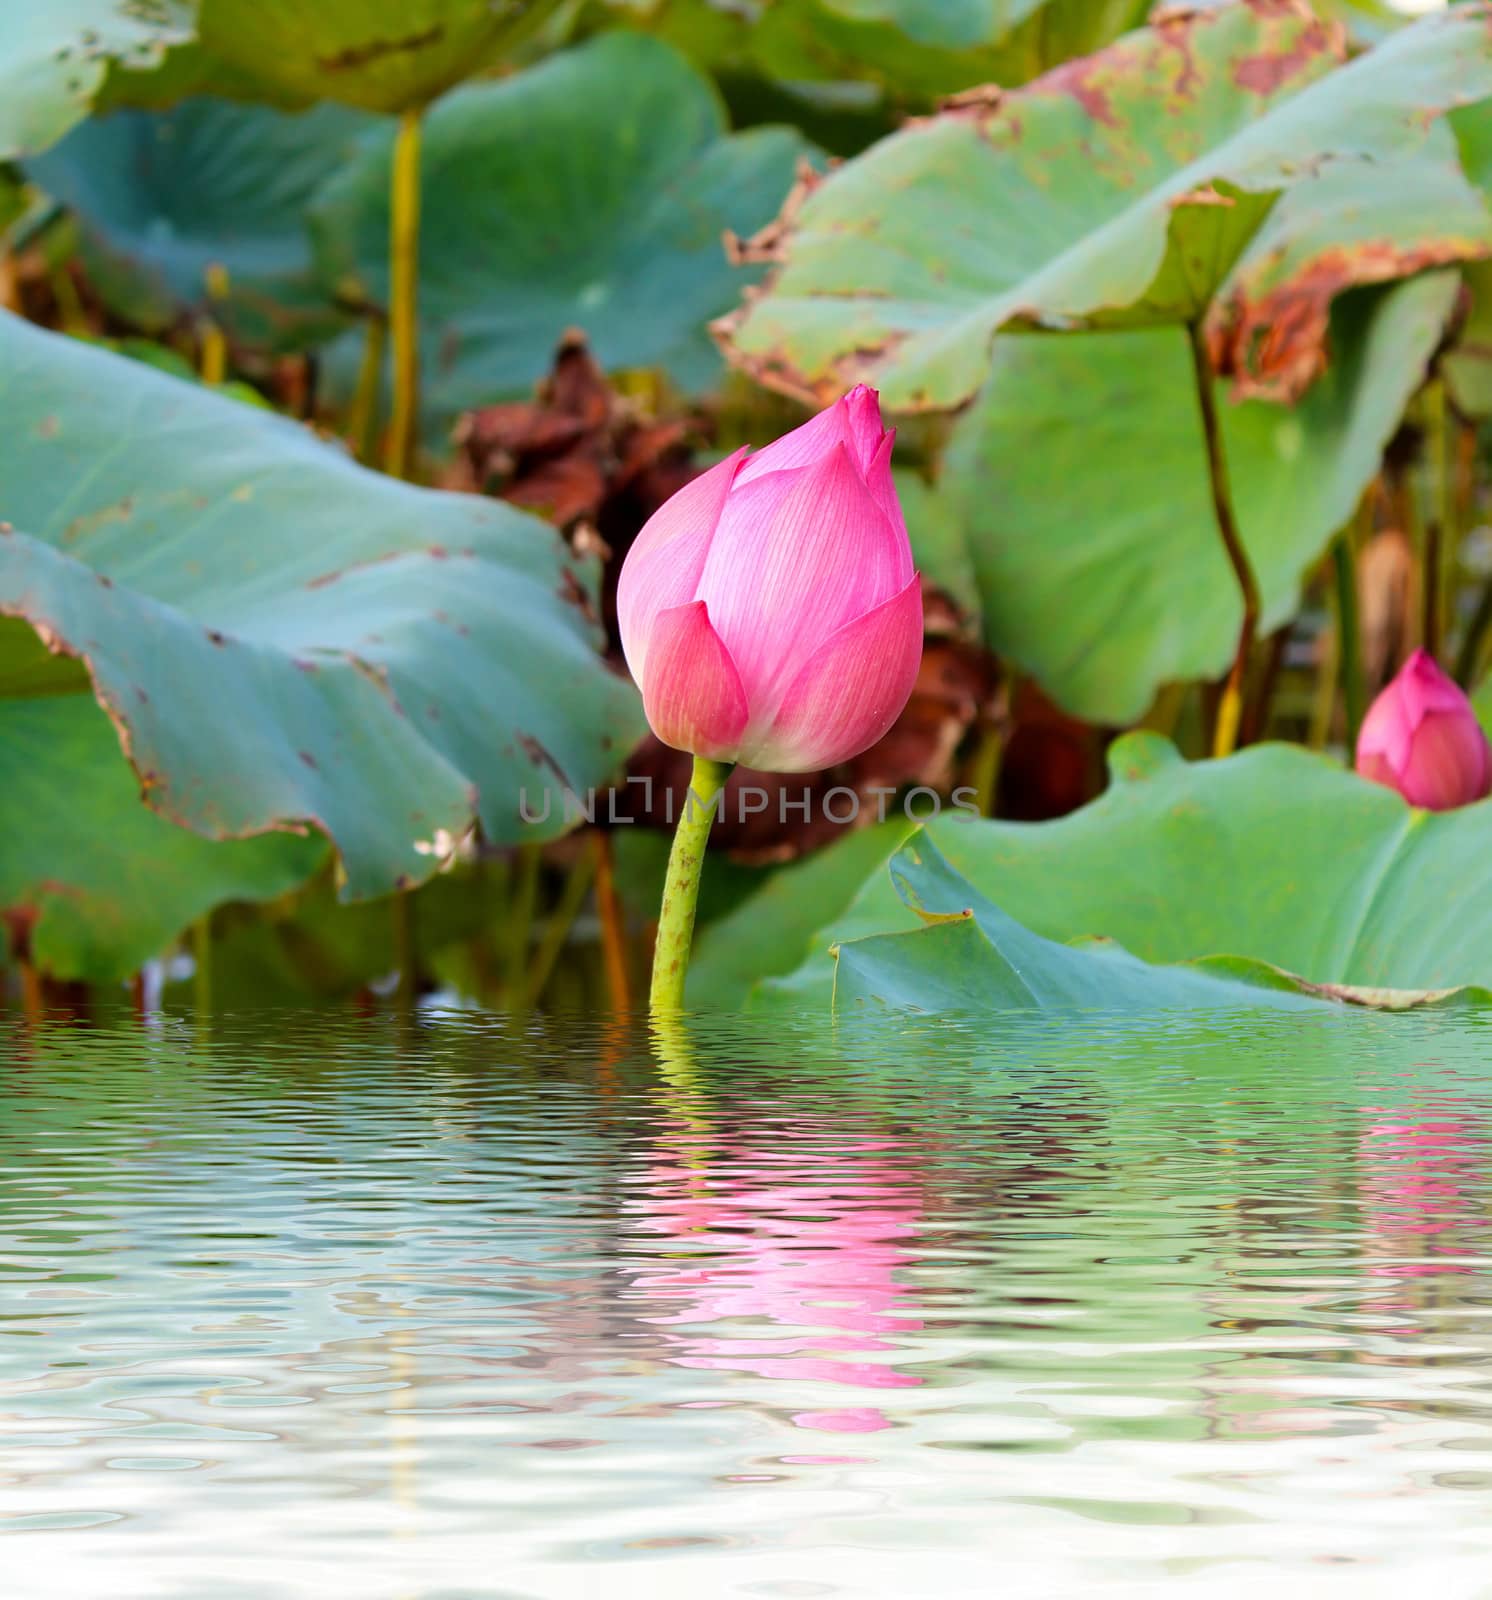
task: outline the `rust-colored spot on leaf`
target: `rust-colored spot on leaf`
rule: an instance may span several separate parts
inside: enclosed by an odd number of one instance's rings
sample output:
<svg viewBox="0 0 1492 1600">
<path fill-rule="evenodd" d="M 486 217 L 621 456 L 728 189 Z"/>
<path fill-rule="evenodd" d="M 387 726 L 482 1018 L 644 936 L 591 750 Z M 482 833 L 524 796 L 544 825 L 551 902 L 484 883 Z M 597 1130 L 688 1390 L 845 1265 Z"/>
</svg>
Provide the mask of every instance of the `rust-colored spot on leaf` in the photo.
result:
<svg viewBox="0 0 1492 1600">
<path fill-rule="evenodd" d="M 589 623 L 595 623 L 598 619 L 586 588 L 572 569 L 568 567 L 562 568 L 559 594 L 561 599 L 577 608 Z"/>
<path fill-rule="evenodd" d="M 132 515 L 134 508 L 134 497 L 126 496 L 119 501 L 78 517 L 65 528 L 62 534 L 62 543 L 70 543 L 96 532 L 103 527 L 127 521 Z"/>
<path fill-rule="evenodd" d="M 1240 88 L 1268 98 L 1312 69 L 1323 55 L 1339 61 L 1346 58 L 1346 35 L 1340 25 L 1320 19 L 1290 0 L 1250 0 L 1255 10 L 1266 16 L 1279 13 L 1299 15 L 1303 25 L 1287 48 L 1265 51 L 1241 58 L 1233 67 L 1233 79 Z"/>
<path fill-rule="evenodd" d="M 317 68 L 330 73 L 360 69 L 392 55 L 416 52 L 439 43 L 445 33 L 444 24 L 437 23 L 422 31 L 396 39 L 374 39 L 358 45 L 350 46 L 332 55 L 316 58 Z"/>
<path fill-rule="evenodd" d="M 548 769 L 563 787 L 569 787 L 568 776 L 558 762 L 537 738 L 520 731 L 517 734 L 518 741 L 524 752 L 537 767 Z"/>
<path fill-rule="evenodd" d="M 300 761 L 306 766 L 312 770 L 319 770 L 319 766 L 314 756 L 308 751 L 304 750 L 300 750 L 298 754 Z"/>
<path fill-rule="evenodd" d="M 1109 84 L 1113 68 L 1100 57 L 1088 57 L 1070 61 L 1044 75 L 1038 82 L 1038 88 L 1053 94 L 1070 96 L 1092 120 L 1108 127 L 1117 127 L 1122 124 L 1111 103 Z"/>
<path fill-rule="evenodd" d="M 1353 287 L 1395 280 L 1438 266 L 1488 255 L 1488 242 L 1464 237 L 1429 240 L 1406 246 L 1385 239 L 1324 250 L 1288 280 L 1254 299 L 1246 282 L 1215 303 L 1206 325 L 1209 354 L 1216 373 L 1233 379 L 1232 395 L 1235 400 L 1254 398 L 1293 404 L 1327 367 L 1330 311 L 1336 296 Z"/>
<path fill-rule="evenodd" d="M 226 635 L 220 631 L 215 629 L 206 629 L 206 635 L 209 641 L 216 647 L 225 647 L 229 642 Z"/>
<path fill-rule="evenodd" d="M 998 85 L 991 83 L 965 89 L 947 97 L 939 104 L 939 112 L 945 115 L 965 115 L 981 117 L 998 109 L 1005 99 L 1005 90 Z"/>
<path fill-rule="evenodd" d="M 805 202 L 823 181 L 823 176 L 805 160 L 799 160 L 794 185 L 786 197 L 779 215 L 748 239 L 743 240 L 731 230 L 726 230 L 723 241 L 727 258 L 735 265 L 780 263 L 786 241 Z"/>
</svg>

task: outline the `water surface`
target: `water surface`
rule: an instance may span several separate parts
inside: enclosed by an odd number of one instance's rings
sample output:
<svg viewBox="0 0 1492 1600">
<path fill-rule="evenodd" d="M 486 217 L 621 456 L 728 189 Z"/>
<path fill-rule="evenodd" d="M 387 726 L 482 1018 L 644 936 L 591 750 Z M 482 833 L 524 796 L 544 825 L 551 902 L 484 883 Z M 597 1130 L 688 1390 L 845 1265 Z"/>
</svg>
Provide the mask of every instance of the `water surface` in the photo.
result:
<svg viewBox="0 0 1492 1600">
<path fill-rule="evenodd" d="M 700 1023 L 657 1046 L 635 1027 L 429 1013 L 417 1019 L 279 1016 L 24 1028 L 0 1021 L 0 1568 L 6 1600 L 483 1600 L 601 1596 L 1257 1596 L 1262 1582 L 1294 1595 L 1402 1598 L 1406 1580 L 1467 1600 L 1492 1596 L 1492 1173 L 1492 1026 L 1434 1017 L 1333 1016 L 881 1026 L 850 1033 L 744 1021 Z"/>
</svg>

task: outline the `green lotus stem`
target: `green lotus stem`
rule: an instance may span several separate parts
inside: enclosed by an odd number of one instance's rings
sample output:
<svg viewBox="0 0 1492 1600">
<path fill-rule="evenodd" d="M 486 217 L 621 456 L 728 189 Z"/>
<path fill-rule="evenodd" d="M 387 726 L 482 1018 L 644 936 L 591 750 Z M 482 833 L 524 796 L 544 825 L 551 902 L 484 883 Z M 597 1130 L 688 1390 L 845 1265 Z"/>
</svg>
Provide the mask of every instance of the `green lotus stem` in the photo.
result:
<svg viewBox="0 0 1492 1600">
<path fill-rule="evenodd" d="M 1340 656 L 1340 625 L 1336 621 L 1322 633 L 1321 656 L 1313 688 L 1306 737 L 1307 748 L 1318 751 L 1324 750 L 1329 739 L 1337 698 Z"/>
<path fill-rule="evenodd" d="M 1346 721 L 1346 741 L 1349 754 L 1355 750 L 1365 708 L 1355 554 L 1352 530 L 1350 526 L 1339 534 L 1332 547 L 1335 578 L 1339 671 Z"/>
<path fill-rule="evenodd" d="M 417 303 L 420 214 L 420 181 L 421 111 L 415 109 L 402 112 L 394 147 L 391 177 L 389 261 L 389 320 L 393 370 L 391 419 L 385 454 L 385 469 L 390 475 L 401 479 L 409 477 L 417 422 L 418 353 Z"/>
<path fill-rule="evenodd" d="M 386 339 L 386 328 L 382 318 L 370 317 L 366 323 L 363 349 L 354 392 L 348 414 L 346 427 L 347 437 L 358 460 L 366 465 L 373 461 L 380 385 Z"/>
<path fill-rule="evenodd" d="M 1426 438 L 1425 449 L 1432 485 L 1431 513 L 1425 523 L 1422 556 L 1423 615 L 1422 645 L 1429 654 L 1438 659 L 1442 642 L 1443 594 L 1445 555 L 1454 555 L 1453 532 L 1452 477 L 1448 460 L 1447 403 L 1444 382 L 1437 380 L 1428 385 L 1424 394 Z"/>
<path fill-rule="evenodd" d="M 1483 645 L 1489 629 L 1492 625 L 1492 577 L 1489 578 L 1483 588 L 1474 613 L 1457 654 L 1454 677 L 1461 686 L 1469 691 L 1475 686 L 1483 653 Z"/>
<path fill-rule="evenodd" d="M 1259 620 L 1260 602 L 1257 581 L 1236 522 L 1232 501 L 1221 429 L 1216 407 L 1213 370 L 1199 320 L 1188 325 L 1196 391 L 1203 430 L 1214 513 L 1224 549 L 1235 576 L 1243 604 L 1243 617 L 1233 660 L 1218 707 L 1214 728 L 1212 753 L 1215 758 L 1228 755 L 1236 748 L 1243 707 L 1244 681 Z"/>
<path fill-rule="evenodd" d="M 681 1013 L 701 875 L 711 825 L 717 812 L 717 802 L 731 771 L 731 765 L 696 755 L 682 816 L 678 822 L 668 863 L 654 951 L 649 1006 L 654 1016 Z"/>
<path fill-rule="evenodd" d="M 65 263 L 52 269 L 47 278 L 56 302 L 59 322 L 63 331 L 74 337 L 89 337 L 92 331 L 78 291 L 68 267 Z"/>
<path fill-rule="evenodd" d="M 974 802 L 981 816 L 994 817 L 1004 743 L 1002 728 L 991 724 L 981 731 L 972 756 L 968 775 L 970 783 L 975 791 Z"/>
<path fill-rule="evenodd" d="M 205 1016 L 210 1015 L 213 1007 L 212 921 L 210 912 L 196 919 L 191 926 L 190 936 L 194 970 L 194 1002 L 196 1011 Z"/>
<path fill-rule="evenodd" d="M 227 378 L 228 350 L 226 337 L 216 317 L 209 313 L 201 321 L 200 335 L 199 374 L 204 386 L 219 387 Z M 219 263 L 212 263 L 206 269 L 204 275 L 207 296 L 210 304 L 219 304 L 227 300 L 230 290 L 230 282 L 227 268 Z"/>
<path fill-rule="evenodd" d="M 524 988 L 525 1009 L 535 1008 L 595 878 L 597 861 L 595 851 L 587 846 L 580 854 L 570 871 L 558 902 L 548 921 L 528 970 Z"/>
<path fill-rule="evenodd" d="M 524 976 L 527 966 L 531 930 L 537 897 L 541 857 L 540 845 L 524 845 L 519 848 L 509 903 L 502 982 L 508 1005 L 516 1010 L 522 1005 L 525 994 Z"/>
<path fill-rule="evenodd" d="M 394 895 L 391 904 L 391 922 L 395 962 L 398 974 L 395 999 L 400 1008 L 412 1008 L 417 996 L 418 973 L 417 968 L 417 947 L 413 892 L 399 889 Z"/>
</svg>

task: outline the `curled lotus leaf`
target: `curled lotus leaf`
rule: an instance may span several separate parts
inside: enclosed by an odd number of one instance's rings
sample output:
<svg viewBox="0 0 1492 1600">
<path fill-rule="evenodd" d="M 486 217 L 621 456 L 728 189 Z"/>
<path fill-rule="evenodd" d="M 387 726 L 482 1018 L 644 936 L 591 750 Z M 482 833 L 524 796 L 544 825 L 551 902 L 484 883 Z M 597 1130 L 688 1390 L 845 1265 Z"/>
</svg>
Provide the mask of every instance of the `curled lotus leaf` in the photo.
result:
<svg viewBox="0 0 1492 1600">
<path fill-rule="evenodd" d="M 1412 809 L 1394 792 L 1300 747 L 1267 743 L 1223 760 L 1186 763 L 1166 739 L 1135 732 L 1110 747 L 1110 785 L 1102 797 L 1064 819 L 1036 824 L 940 817 L 920 835 L 959 880 L 1029 934 L 1064 946 L 1082 938 L 1114 941 L 1133 961 L 1160 966 L 1202 962 L 1212 972 L 1245 971 L 1256 984 L 1261 966 L 1282 971 L 1289 986 L 1326 998 L 1369 1001 L 1372 991 L 1396 991 L 1390 1006 L 1440 991 L 1492 986 L 1492 859 L 1485 847 L 1492 801 L 1438 814 Z M 753 1003 L 792 1008 L 829 1006 L 835 981 L 830 949 L 868 936 L 918 929 L 922 922 L 884 866 L 870 873 L 849 906 L 813 937 L 808 955 L 794 972 L 759 985 Z M 925 899 L 924 910 L 963 910 L 941 899 Z"/>
<path fill-rule="evenodd" d="M 0 613 L 25 623 L 35 638 L 0 655 L 18 692 L 66 699 L 93 689 L 150 810 L 205 839 L 242 839 L 283 830 L 323 833 L 335 844 L 348 897 L 379 894 L 429 878 L 477 823 L 493 842 L 553 836 L 568 824 L 558 802 L 534 825 L 546 790 L 585 790 L 610 776 L 642 728 L 636 692 L 602 664 L 591 606 L 595 576 L 547 526 L 498 502 L 421 489 L 366 471 L 298 425 L 5 315 L 0 317 L 0 470 L 8 525 L 0 538 Z"/>
<path fill-rule="evenodd" d="M 877 386 L 892 411 L 959 407 L 985 382 L 993 337 L 1004 327 L 1057 330 L 1206 322 L 1215 356 L 1243 392 L 1293 400 L 1321 368 L 1330 305 L 1345 289 L 1492 252 L 1492 222 L 1460 170 L 1442 115 L 1492 97 L 1492 11 L 1478 3 L 1423 19 L 1348 63 L 1342 30 L 1296 0 L 1244 0 L 1219 7 L 1162 9 L 1149 26 L 1014 91 L 975 91 L 903 129 L 796 196 L 747 253 L 771 265 L 768 281 L 716 329 L 731 359 L 766 383 L 818 401 L 862 380 Z M 1367 184 L 1377 201 L 1366 219 L 1358 203 Z"/>
</svg>

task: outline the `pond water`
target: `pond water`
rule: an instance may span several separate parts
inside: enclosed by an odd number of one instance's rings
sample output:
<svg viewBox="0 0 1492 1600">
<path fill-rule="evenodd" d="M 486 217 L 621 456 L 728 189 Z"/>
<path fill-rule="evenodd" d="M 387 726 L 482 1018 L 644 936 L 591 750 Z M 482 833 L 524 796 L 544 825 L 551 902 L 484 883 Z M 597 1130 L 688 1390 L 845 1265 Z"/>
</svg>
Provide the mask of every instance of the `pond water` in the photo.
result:
<svg viewBox="0 0 1492 1600">
<path fill-rule="evenodd" d="M 8 1599 L 487 1600 L 575 1596 L 1257 1596 L 1261 1580 L 1294 1595 L 1402 1598 L 1406 1578 L 1452 1598 L 1492 1596 L 1492 1026 L 1434 1016 L 1327 1015 L 817 1027 L 702 1021 L 654 1045 L 640 1027 L 429 1012 L 412 1019 L 301 1015 L 39 1027 L 0 1022 L 6 1065 L 0 1155 L 0 1588 Z"/>
</svg>

